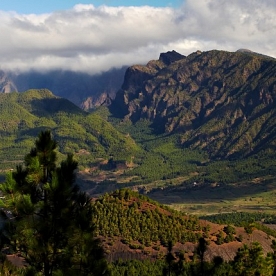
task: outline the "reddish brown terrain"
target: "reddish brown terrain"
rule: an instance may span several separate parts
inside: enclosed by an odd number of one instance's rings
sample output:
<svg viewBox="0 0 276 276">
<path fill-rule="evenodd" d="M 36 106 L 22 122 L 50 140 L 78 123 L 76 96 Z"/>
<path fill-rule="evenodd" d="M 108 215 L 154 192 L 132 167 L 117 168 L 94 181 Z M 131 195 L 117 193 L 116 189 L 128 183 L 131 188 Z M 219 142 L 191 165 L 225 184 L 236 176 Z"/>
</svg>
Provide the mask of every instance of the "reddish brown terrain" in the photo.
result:
<svg viewBox="0 0 276 276">
<path fill-rule="evenodd" d="M 274 237 L 270 237 L 265 233 L 257 229 L 253 230 L 252 234 L 247 234 L 243 227 L 236 227 L 236 235 L 242 235 L 243 239 L 242 242 L 235 241 L 218 245 L 214 242 L 216 237 L 211 235 L 217 234 L 218 230 L 222 230 L 224 226 L 210 223 L 211 227 L 210 233 L 211 237 L 211 241 L 205 254 L 206 261 L 209 261 L 213 259 L 213 257 L 218 256 L 222 257 L 226 261 L 233 260 L 236 254 L 237 250 L 245 244 L 249 245 L 254 242 L 258 242 L 262 245 L 263 251 L 266 255 L 268 252 L 272 252 L 271 246 L 271 242 Z M 104 239 L 104 246 L 107 253 L 108 260 L 112 261 L 120 259 L 126 260 L 133 259 L 140 259 L 140 260 L 149 258 L 153 259 L 163 258 L 167 252 L 167 248 L 159 244 L 158 246 L 146 247 L 143 249 L 130 249 L 129 246 L 121 242 L 119 237 L 114 240 L 108 239 Z M 186 259 L 190 259 L 197 245 L 189 242 L 184 244 L 176 243 L 173 248 L 173 252 L 185 252 Z M 157 250 L 157 247 L 161 248 Z M 203 222 L 204 224 L 207 222 Z"/>
</svg>

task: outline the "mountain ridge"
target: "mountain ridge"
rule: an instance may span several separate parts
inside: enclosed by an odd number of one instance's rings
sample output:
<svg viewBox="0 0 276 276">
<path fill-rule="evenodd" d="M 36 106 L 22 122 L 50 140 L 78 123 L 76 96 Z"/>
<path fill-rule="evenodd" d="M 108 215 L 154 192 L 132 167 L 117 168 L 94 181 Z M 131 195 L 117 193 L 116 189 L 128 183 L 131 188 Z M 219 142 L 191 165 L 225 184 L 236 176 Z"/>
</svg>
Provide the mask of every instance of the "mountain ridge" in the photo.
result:
<svg viewBox="0 0 276 276">
<path fill-rule="evenodd" d="M 249 52 L 230 52 L 213 50 L 205 52 L 198 51 L 186 57 L 182 57 L 167 65 L 160 58 L 156 61 L 151 61 L 145 66 L 132 66 L 127 70 L 124 83 L 118 92 L 111 106 L 112 112 L 117 116 L 134 123 L 142 119 L 150 120 L 155 131 L 161 133 L 182 133 L 181 144 L 185 147 L 190 147 L 196 149 L 203 149 L 210 152 L 212 156 L 223 157 L 245 156 L 268 149 L 265 143 L 274 147 L 276 139 L 274 116 L 275 116 L 276 84 L 276 59 Z M 266 143 L 261 142 L 266 139 Z"/>
</svg>

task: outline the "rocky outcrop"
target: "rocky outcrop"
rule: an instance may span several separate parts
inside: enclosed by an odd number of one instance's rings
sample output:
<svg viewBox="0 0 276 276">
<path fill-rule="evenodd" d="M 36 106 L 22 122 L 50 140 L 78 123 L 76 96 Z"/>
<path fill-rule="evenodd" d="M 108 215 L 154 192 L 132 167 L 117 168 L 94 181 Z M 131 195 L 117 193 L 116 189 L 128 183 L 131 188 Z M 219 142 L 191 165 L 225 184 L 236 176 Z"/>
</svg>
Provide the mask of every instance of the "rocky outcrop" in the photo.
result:
<svg viewBox="0 0 276 276">
<path fill-rule="evenodd" d="M 151 61 L 145 66 L 132 66 L 127 70 L 122 88 L 117 94 L 111 109 L 115 114 L 133 122 L 142 119 L 150 120 L 156 132 L 180 133 L 182 146 L 204 149 L 214 156 L 233 157 L 237 154 L 248 155 L 276 145 L 276 131 L 270 131 L 276 129 L 275 114 L 276 86 L 276 63 L 275 59 L 257 54 L 250 51 L 241 50 L 234 53 L 214 50 L 206 52 L 197 51 L 186 57 L 173 51 L 160 55 L 159 61 Z"/>
<path fill-rule="evenodd" d="M 10 74 L 5 73 L 4 71 L 0 71 L 0 92 L 3 93 L 8 93 L 12 92 L 17 91 L 17 87 L 16 86 L 11 79 L 9 75 Z"/>
<path fill-rule="evenodd" d="M 170 51 L 166 53 L 161 53 L 159 59 L 159 60 L 163 62 L 164 64 L 169 65 L 174 62 L 182 59 L 186 57 L 185 56 L 173 50 L 174 51 Z"/>
<path fill-rule="evenodd" d="M 101 106 L 108 106 L 110 105 L 112 100 L 110 96 L 106 93 L 105 92 L 97 96 L 93 96 L 89 97 L 84 101 L 82 102 L 81 107 L 84 110 L 88 111 L 94 108 Z"/>
</svg>

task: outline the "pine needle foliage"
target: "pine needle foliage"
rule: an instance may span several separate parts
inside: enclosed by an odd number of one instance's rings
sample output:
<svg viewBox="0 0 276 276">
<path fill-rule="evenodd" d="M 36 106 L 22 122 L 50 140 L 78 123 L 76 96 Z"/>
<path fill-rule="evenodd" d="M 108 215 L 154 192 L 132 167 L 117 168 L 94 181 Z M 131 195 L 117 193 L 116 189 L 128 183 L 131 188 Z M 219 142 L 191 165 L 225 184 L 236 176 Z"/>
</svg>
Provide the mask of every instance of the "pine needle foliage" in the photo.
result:
<svg viewBox="0 0 276 276">
<path fill-rule="evenodd" d="M 85 193 L 81 192 L 75 183 L 76 179 L 75 173 L 78 165 L 71 154 L 57 167 L 56 162 L 56 151 L 57 143 L 52 137 L 50 131 L 42 131 L 35 142 L 35 146 L 25 158 L 25 166 L 17 166 L 16 170 L 8 173 L 6 180 L 0 187 L 3 197 L 0 204 L 3 209 L 4 222 L 2 234 L 2 246 L 6 245 L 15 253 L 20 253 L 25 259 L 28 264 L 25 275 L 99 275 L 107 271 L 103 250 L 98 240 L 94 238 L 94 228 L 92 222 L 92 210 L 90 199 Z"/>
</svg>

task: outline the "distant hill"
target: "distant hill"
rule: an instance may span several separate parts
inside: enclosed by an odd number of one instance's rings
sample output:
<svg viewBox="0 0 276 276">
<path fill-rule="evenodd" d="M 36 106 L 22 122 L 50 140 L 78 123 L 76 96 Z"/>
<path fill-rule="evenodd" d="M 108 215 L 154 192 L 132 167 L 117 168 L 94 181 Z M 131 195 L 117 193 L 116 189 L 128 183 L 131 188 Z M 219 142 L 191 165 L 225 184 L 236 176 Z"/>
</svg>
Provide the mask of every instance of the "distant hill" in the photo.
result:
<svg viewBox="0 0 276 276">
<path fill-rule="evenodd" d="M 0 137 L 1 165 L 2 169 L 14 167 L 13 163 L 22 162 L 22 158 L 26 155 L 33 146 L 35 138 L 41 130 L 50 129 L 58 143 L 60 153 L 65 154 L 71 152 L 78 158 L 81 164 L 86 166 L 91 162 L 95 162 L 96 158 L 101 158 L 102 160 L 111 158 L 115 161 L 125 162 L 130 159 L 133 154 L 137 149 L 135 142 L 129 137 L 122 134 L 113 128 L 112 125 L 97 115 L 87 113 L 69 101 L 54 95 L 48 90 L 31 90 L 21 93 L 16 92 L 5 94 L 0 94 Z"/>
<path fill-rule="evenodd" d="M 17 92 L 22 92 L 31 89 L 48 89 L 56 95 L 67 99 L 86 110 L 88 110 L 103 105 L 109 105 L 112 99 L 114 98 L 117 91 L 121 87 L 126 67 L 123 67 L 118 69 L 114 68 L 96 75 L 92 75 L 85 73 L 69 71 L 58 70 L 46 72 L 29 71 L 20 73 L 0 71 L 0 92 L 4 93 Z"/>
<path fill-rule="evenodd" d="M 245 157 L 255 154 L 274 152 L 276 147 L 276 63 L 276 59 L 245 50 L 230 52 L 213 50 L 205 52 L 198 51 L 186 57 L 174 52 L 163 53 L 158 60 L 150 61 L 146 66 L 136 65 L 128 68 L 122 87 L 118 92 L 111 106 L 111 110 L 115 116 L 128 120 L 134 123 L 145 119 L 150 121 L 156 133 L 179 134 L 181 145 L 186 148 L 203 150 L 208 153 L 211 158 L 238 158 Z"/>
</svg>

